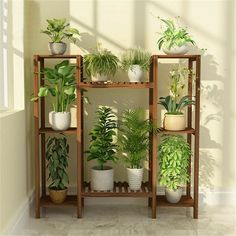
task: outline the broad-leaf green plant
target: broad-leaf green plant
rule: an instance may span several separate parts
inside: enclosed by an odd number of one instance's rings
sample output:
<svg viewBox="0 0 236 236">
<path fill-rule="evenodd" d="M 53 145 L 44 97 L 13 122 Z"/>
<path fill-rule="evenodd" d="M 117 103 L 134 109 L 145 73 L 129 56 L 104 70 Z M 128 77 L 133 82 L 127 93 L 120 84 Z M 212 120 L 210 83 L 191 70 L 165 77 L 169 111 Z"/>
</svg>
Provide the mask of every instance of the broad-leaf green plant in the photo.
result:
<svg viewBox="0 0 236 236">
<path fill-rule="evenodd" d="M 101 170 L 104 170 L 104 165 L 108 162 L 106 161 L 111 161 L 116 162 L 117 158 L 116 154 L 117 150 L 117 146 L 114 140 L 116 136 L 116 134 L 115 130 L 117 127 L 116 117 L 111 108 L 102 106 L 98 109 L 97 114 L 97 122 L 94 126 L 90 133 L 91 139 L 90 143 L 89 148 L 86 152 L 88 154 L 87 159 L 89 161 L 93 160 L 97 160 L 98 164 L 99 165 Z"/>
<path fill-rule="evenodd" d="M 49 173 L 49 177 L 47 178 L 51 180 L 49 187 L 50 188 L 56 190 L 62 190 L 66 189 L 66 184 L 70 183 L 69 182 L 68 173 L 67 175 L 66 168 L 68 167 L 69 149 L 69 143 L 68 145 L 67 140 L 64 136 L 62 137 L 51 137 L 47 140 L 46 153 L 47 166 Z"/>
<path fill-rule="evenodd" d="M 180 135 L 165 135 L 158 146 L 158 157 L 159 161 L 160 171 L 159 177 L 160 185 L 164 186 L 169 189 L 174 190 L 183 185 L 190 180 L 189 171 L 188 173 L 190 155 L 192 155 L 190 146 L 186 141 L 184 137 Z"/>
<path fill-rule="evenodd" d="M 75 28 L 70 27 L 70 23 L 66 23 L 66 19 L 47 19 L 48 25 L 46 30 L 41 30 L 41 33 L 47 34 L 54 43 L 58 43 L 62 42 L 63 39 L 66 38 L 70 40 L 74 43 L 75 43 L 78 38 L 79 34 L 80 35 L 78 30 Z"/>
<path fill-rule="evenodd" d="M 165 29 L 162 33 L 161 37 L 158 39 L 157 43 L 159 50 L 163 47 L 169 49 L 176 46 L 181 46 L 187 43 L 191 43 L 191 44 L 195 45 L 195 41 L 192 38 L 187 31 L 187 29 L 179 26 L 175 23 L 173 19 L 163 19 L 158 17 L 158 19 L 165 24 Z"/>
<path fill-rule="evenodd" d="M 44 68 L 43 72 L 42 72 L 44 76 L 43 78 L 45 81 L 45 85 L 40 87 L 38 94 L 38 96 L 31 99 L 32 101 L 36 100 L 40 97 L 44 97 L 48 95 L 48 94 L 52 94 L 50 95 L 55 98 L 55 102 L 53 102 L 53 110 L 56 112 L 66 112 L 68 109 L 70 104 L 74 101 L 76 97 L 75 92 L 76 84 L 74 72 L 75 66 L 70 64 L 68 60 L 65 60 L 60 63 L 54 66 L 54 68 Z"/>
<path fill-rule="evenodd" d="M 109 51 L 106 49 L 102 49 L 97 52 L 91 53 L 84 56 L 84 60 L 85 70 L 88 76 L 96 76 L 97 74 L 101 75 L 114 76 L 118 68 L 118 63 L 119 59 L 110 51 Z"/>
<path fill-rule="evenodd" d="M 128 71 L 130 68 L 132 71 L 132 66 L 135 65 L 139 65 L 142 69 L 144 71 L 149 71 L 150 64 L 150 60 L 151 54 L 144 49 L 140 47 L 135 48 L 131 49 L 130 49 L 125 52 L 121 55 L 121 67 L 124 71 Z"/>
<path fill-rule="evenodd" d="M 149 149 L 149 132 L 153 132 L 153 127 L 150 121 L 146 117 L 145 110 L 140 108 L 132 110 L 127 110 L 123 112 L 118 128 L 119 132 L 118 139 L 118 144 L 119 150 L 122 154 L 123 160 L 127 164 L 129 168 L 141 168 L 142 166 L 141 162 L 145 159 Z"/>
</svg>

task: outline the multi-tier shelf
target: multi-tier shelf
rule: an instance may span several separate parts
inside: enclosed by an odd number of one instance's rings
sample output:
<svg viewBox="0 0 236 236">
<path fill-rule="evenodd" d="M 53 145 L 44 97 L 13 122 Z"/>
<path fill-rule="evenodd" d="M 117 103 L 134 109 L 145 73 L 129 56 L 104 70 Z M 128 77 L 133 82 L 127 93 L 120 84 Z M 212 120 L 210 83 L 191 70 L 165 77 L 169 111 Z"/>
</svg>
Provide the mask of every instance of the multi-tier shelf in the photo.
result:
<svg viewBox="0 0 236 236">
<path fill-rule="evenodd" d="M 43 74 L 39 73 L 44 67 L 44 61 L 47 59 L 75 59 L 76 63 L 77 99 L 77 128 L 71 128 L 65 131 L 54 131 L 49 127 L 45 127 L 45 100 L 42 98 L 34 103 L 35 139 L 35 181 L 36 185 L 35 196 L 35 207 L 36 217 L 40 218 L 40 211 L 41 207 L 77 207 L 77 218 L 81 218 L 84 206 L 84 198 L 89 197 L 140 197 L 148 199 L 148 204 L 151 208 L 152 218 L 156 218 L 156 206 L 171 206 L 194 207 L 194 218 L 198 218 L 198 179 L 199 157 L 199 134 L 200 78 L 200 55 L 194 55 L 175 56 L 159 55 L 152 55 L 150 63 L 150 68 L 149 81 L 140 83 L 120 82 L 115 82 L 97 83 L 84 81 L 83 76 L 83 60 L 82 56 L 78 55 L 50 56 L 46 55 L 36 55 L 34 58 L 34 94 L 37 95 L 39 85 L 44 85 Z M 149 165 L 148 176 L 148 181 L 142 183 L 142 188 L 138 191 L 130 190 L 127 182 L 114 182 L 114 186 L 113 191 L 92 191 L 90 187 L 90 183 L 84 181 L 84 148 L 83 95 L 84 89 L 97 89 L 101 88 L 114 89 L 123 89 L 127 88 L 138 89 L 148 89 L 149 93 L 149 119 L 155 123 L 157 122 L 158 82 L 158 60 L 167 58 L 180 58 L 187 59 L 189 69 L 196 68 L 196 89 L 194 94 L 193 88 L 191 74 L 188 81 L 188 96 L 196 96 L 196 105 L 193 117 L 192 107 L 188 107 L 188 124 L 185 130 L 177 132 L 172 132 L 162 129 L 159 134 L 186 134 L 188 142 L 191 146 L 192 142 L 192 136 L 194 135 L 194 190 L 194 196 L 191 195 L 191 183 L 187 184 L 186 189 L 186 196 L 183 196 L 180 202 L 176 204 L 171 204 L 166 201 L 164 196 L 160 196 L 156 194 L 157 186 L 157 135 L 150 133 Z M 57 205 L 51 202 L 48 195 L 46 195 L 45 146 L 45 135 L 53 133 L 76 134 L 77 147 L 77 194 L 72 196 L 68 196 L 63 204 Z M 191 166 L 188 171 L 191 175 Z M 197 64 L 193 68 L 193 63 Z"/>
</svg>

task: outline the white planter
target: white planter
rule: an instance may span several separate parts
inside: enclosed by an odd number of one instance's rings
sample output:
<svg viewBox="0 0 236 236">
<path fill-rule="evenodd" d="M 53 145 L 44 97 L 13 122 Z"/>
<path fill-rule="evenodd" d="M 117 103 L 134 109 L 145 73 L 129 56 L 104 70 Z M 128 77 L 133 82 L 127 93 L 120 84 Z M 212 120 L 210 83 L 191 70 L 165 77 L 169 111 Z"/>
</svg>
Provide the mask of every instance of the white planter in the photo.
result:
<svg viewBox="0 0 236 236">
<path fill-rule="evenodd" d="M 186 54 L 188 52 L 189 48 L 187 44 L 185 44 L 181 46 L 176 46 L 172 47 L 169 49 L 163 47 L 164 54 L 165 52 L 167 55 L 174 54 L 178 55 L 179 54 Z"/>
<path fill-rule="evenodd" d="M 180 201 L 182 194 L 182 188 L 180 187 L 176 190 L 171 190 L 167 188 L 165 188 L 165 193 L 167 201 L 171 203 L 178 203 Z"/>
<path fill-rule="evenodd" d="M 48 45 L 49 50 L 52 55 L 63 55 L 65 52 L 67 47 L 66 43 L 62 42 L 57 43 L 51 42 L 49 42 Z"/>
<path fill-rule="evenodd" d="M 143 168 L 137 169 L 127 168 L 128 179 L 128 183 L 131 190 L 139 190 L 141 188 L 143 173 Z"/>
<path fill-rule="evenodd" d="M 164 117 L 164 129 L 172 131 L 177 131 L 184 130 L 186 127 L 186 123 L 184 114 L 179 115 L 165 114 Z"/>
<path fill-rule="evenodd" d="M 108 76 L 107 75 L 103 75 L 102 73 L 102 75 L 98 74 L 97 73 L 95 77 L 94 75 L 91 76 L 92 82 L 106 82 L 108 80 Z"/>
<path fill-rule="evenodd" d="M 71 119 L 71 113 L 69 112 L 56 112 L 53 111 L 49 112 L 49 122 L 53 130 L 62 130 L 60 131 L 66 130 L 70 127 Z"/>
<path fill-rule="evenodd" d="M 113 180 L 114 172 L 113 168 L 108 166 L 104 166 L 104 169 L 102 170 L 97 166 L 96 166 L 91 169 L 91 189 L 93 190 L 100 191 L 104 191 L 113 190 Z"/>
<path fill-rule="evenodd" d="M 141 82 L 141 80 L 143 76 L 143 72 L 141 67 L 139 66 L 141 65 L 134 65 L 130 66 L 130 67 L 128 71 L 128 75 L 130 82 Z"/>
</svg>

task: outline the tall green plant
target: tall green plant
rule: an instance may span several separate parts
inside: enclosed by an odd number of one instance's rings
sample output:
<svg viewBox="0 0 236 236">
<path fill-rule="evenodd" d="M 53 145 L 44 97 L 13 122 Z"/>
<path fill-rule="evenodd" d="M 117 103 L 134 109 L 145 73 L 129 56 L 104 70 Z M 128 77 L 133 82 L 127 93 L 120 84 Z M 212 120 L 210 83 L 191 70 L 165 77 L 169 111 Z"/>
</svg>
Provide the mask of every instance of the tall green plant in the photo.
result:
<svg viewBox="0 0 236 236">
<path fill-rule="evenodd" d="M 146 119 L 145 110 L 139 108 L 139 109 L 130 110 L 126 110 L 122 115 L 121 120 L 119 123 L 119 130 L 118 143 L 119 149 L 122 153 L 123 157 L 123 160 L 127 163 L 130 168 L 141 168 L 141 161 L 146 158 L 146 155 L 149 149 L 149 134 L 152 130 L 152 126 L 150 120 Z"/>
<path fill-rule="evenodd" d="M 75 93 L 76 83 L 75 79 L 74 70 L 75 66 L 74 65 L 70 65 L 68 60 L 65 60 L 58 64 L 53 68 L 44 68 L 43 73 L 44 75 L 45 85 L 40 87 L 38 94 L 38 96 L 31 99 L 32 101 L 36 100 L 40 97 L 44 97 L 48 95 L 48 94 L 52 94 L 50 95 L 55 98 L 55 102 L 53 102 L 53 110 L 57 112 L 63 112 L 67 111 L 69 106 L 75 99 Z"/>
<path fill-rule="evenodd" d="M 42 33 L 46 34 L 51 38 L 52 42 L 56 43 L 63 42 L 61 41 L 65 38 L 69 38 L 68 39 L 75 43 L 77 39 L 77 38 L 75 37 L 80 35 L 78 30 L 75 28 L 71 28 L 69 23 L 66 23 L 66 19 L 47 19 L 48 25 L 46 30 L 41 30 L 41 34 Z"/>
<path fill-rule="evenodd" d="M 131 71 L 133 65 L 139 65 L 142 69 L 144 71 L 149 71 L 150 61 L 151 54 L 145 50 L 140 47 L 138 47 L 136 48 L 130 49 L 123 53 L 121 57 L 121 67 L 124 71 L 128 71 L 131 67 Z"/>
<path fill-rule="evenodd" d="M 50 137 L 47 141 L 46 160 L 48 161 L 47 166 L 47 167 L 49 171 L 49 175 L 48 179 L 51 179 L 51 184 L 48 186 L 52 189 L 57 190 L 62 190 L 66 188 L 65 184 L 69 183 L 68 173 L 67 175 L 66 168 L 68 167 L 69 149 L 69 144 L 67 143 L 67 139 L 64 137 L 56 138 L 58 137 Z"/>
<path fill-rule="evenodd" d="M 108 107 L 100 107 L 97 112 L 98 117 L 97 118 L 97 122 L 94 126 L 90 133 L 91 139 L 89 149 L 85 152 L 88 153 L 87 160 L 89 161 L 93 160 L 97 160 L 101 170 L 105 169 L 104 168 L 105 163 L 110 160 L 114 162 L 117 160 L 116 154 L 117 150 L 117 145 L 115 144 L 113 139 L 116 135 L 115 129 L 117 128 L 117 124 L 115 120 L 116 117 L 112 111 L 112 109 Z"/>
<path fill-rule="evenodd" d="M 182 185 L 189 181 L 190 177 L 188 171 L 189 163 L 189 159 L 191 155 L 191 149 L 189 145 L 186 141 L 184 137 L 180 135 L 165 135 L 162 139 L 158 147 L 158 154 L 160 170 L 159 180 L 161 185 L 167 187 L 168 189 L 175 190 Z"/>
<path fill-rule="evenodd" d="M 192 38 L 187 31 L 187 29 L 182 27 L 177 26 L 177 24 L 171 19 L 162 19 L 158 17 L 158 19 L 165 24 L 165 29 L 162 33 L 162 36 L 158 39 L 157 43 L 159 50 L 163 47 L 170 49 L 175 46 L 181 46 L 185 44 L 186 43 L 190 43 L 194 45 L 195 45 L 195 41 Z"/>
</svg>

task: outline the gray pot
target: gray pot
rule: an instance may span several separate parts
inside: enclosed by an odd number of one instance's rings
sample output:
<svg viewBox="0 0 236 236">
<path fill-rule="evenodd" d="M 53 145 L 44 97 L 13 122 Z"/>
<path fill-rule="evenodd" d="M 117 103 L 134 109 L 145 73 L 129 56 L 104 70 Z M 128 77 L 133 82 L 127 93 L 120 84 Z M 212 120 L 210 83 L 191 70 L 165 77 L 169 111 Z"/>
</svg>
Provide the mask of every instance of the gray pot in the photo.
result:
<svg viewBox="0 0 236 236">
<path fill-rule="evenodd" d="M 53 42 L 49 42 L 48 46 L 49 50 L 52 55 L 63 55 L 65 52 L 67 47 L 66 43 L 62 42 L 57 43 Z"/>
<path fill-rule="evenodd" d="M 167 201 L 171 203 L 178 203 L 180 201 L 182 194 L 182 189 L 180 186 L 177 190 L 173 190 L 166 188 L 165 189 L 165 193 Z"/>
</svg>

